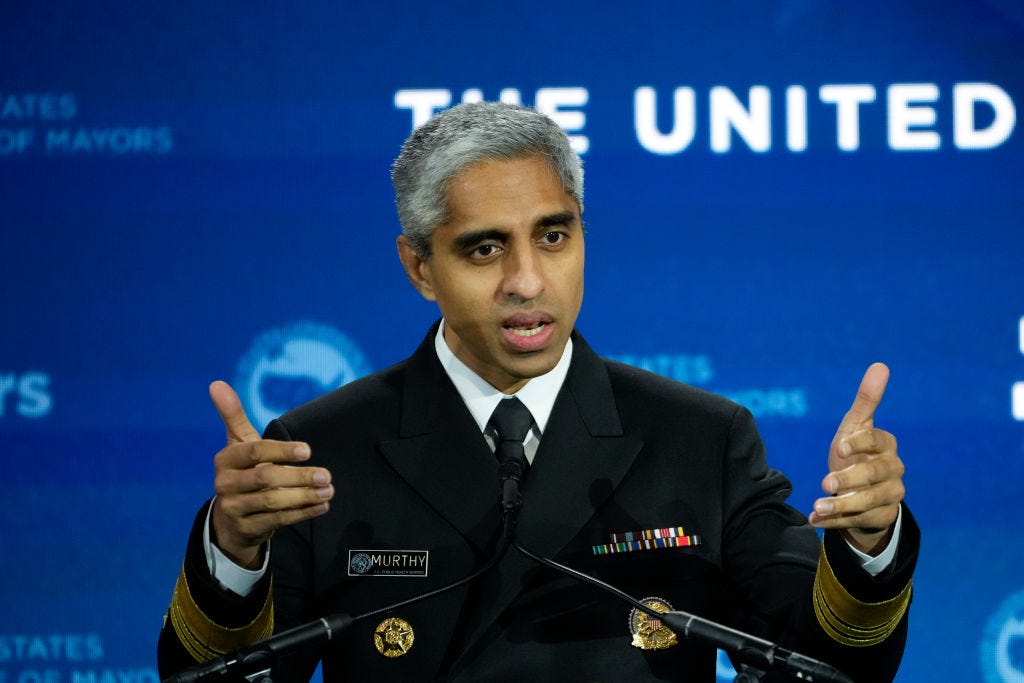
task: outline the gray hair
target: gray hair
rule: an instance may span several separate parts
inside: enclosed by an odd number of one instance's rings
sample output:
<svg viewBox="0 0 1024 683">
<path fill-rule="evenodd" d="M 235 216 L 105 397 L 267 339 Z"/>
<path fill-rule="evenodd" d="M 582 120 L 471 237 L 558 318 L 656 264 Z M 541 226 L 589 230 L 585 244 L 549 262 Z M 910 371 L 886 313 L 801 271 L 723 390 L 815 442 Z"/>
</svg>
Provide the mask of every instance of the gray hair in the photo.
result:
<svg viewBox="0 0 1024 683">
<path fill-rule="evenodd" d="M 473 164 L 487 160 L 505 160 L 540 155 L 547 159 L 558 176 L 565 191 L 573 196 L 579 205 L 583 206 L 583 172 L 581 159 L 572 149 L 567 136 L 553 120 L 537 111 L 516 105 L 493 102 L 463 103 L 440 113 L 410 135 L 393 165 L 391 174 L 402 231 L 418 254 L 425 259 L 431 256 L 431 233 L 449 218 L 449 208 L 445 194 L 449 180 Z"/>
</svg>

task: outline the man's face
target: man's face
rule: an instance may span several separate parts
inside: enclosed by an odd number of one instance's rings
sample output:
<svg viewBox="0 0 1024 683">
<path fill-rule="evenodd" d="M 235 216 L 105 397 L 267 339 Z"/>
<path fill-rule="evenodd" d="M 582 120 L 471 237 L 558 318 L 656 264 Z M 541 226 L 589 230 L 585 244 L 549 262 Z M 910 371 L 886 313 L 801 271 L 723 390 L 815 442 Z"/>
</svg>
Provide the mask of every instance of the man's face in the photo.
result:
<svg viewBox="0 0 1024 683">
<path fill-rule="evenodd" d="M 431 238 L 432 256 L 426 261 L 417 256 L 403 236 L 399 238 L 399 253 L 410 280 L 424 297 L 437 303 L 446 322 L 445 339 L 456 356 L 497 389 L 509 394 L 521 388 L 529 379 L 551 370 L 560 358 L 581 307 L 583 293 L 584 239 L 579 207 L 574 198 L 563 190 L 558 176 L 541 156 L 517 159 L 483 161 L 469 167 L 450 181 L 447 194 L 451 218 L 435 230 Z"/>
</svg>

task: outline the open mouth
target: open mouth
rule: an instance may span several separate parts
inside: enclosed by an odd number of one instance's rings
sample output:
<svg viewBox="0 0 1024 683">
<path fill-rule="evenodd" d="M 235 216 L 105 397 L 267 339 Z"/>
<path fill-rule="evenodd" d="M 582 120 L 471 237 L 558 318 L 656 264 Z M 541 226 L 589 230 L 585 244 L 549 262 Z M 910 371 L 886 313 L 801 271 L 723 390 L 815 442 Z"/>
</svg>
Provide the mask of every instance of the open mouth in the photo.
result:
<svg viewBox="0 0 1024 683">
<path fill-rule="evenodd" d="M 531 337 L 535 336 L 543 331 L 547 325 L 547 323 L 538 323 L 532 327 L 505 327 L 514 335 L 521 337 Z"/>
<path fill-rule="evenodd" d="M 503 331 L 507 342 L 515 349 L 521 352 L 534 352 L 546 348 L 551 341 L 554 328 L 553 321 L 550 316 L 537 312 L 529 314 L 523 314 L 511 316 L 503 321 Z"/>
</svg>

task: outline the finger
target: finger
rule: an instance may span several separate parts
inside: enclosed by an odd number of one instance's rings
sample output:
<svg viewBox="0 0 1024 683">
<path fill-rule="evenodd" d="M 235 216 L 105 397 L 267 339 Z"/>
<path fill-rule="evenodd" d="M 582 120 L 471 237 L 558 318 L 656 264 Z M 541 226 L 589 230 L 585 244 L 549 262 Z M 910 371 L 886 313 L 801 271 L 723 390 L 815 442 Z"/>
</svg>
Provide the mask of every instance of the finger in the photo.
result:
<svg viewBox="0 0 1024 683">
<path fill-rule="evenodd" d="M 249 420 L 236 393 L 226 382 L 218 380 L 212 383 L 209 388 L 210 397 L 216 408 L 226 428 L 228 443 L 256 441 L 260 439 L 260 434 L 253 426 Z"/>
<path fill-rule="evenodd" d="M 867 370 L 861 382 L 856 396 L 853 403 L 840 424 L 837 435 L 847 435 L 862 429 L 873 427 L 873 416 L 884 394 L 889 377 L 889 368 L 882 363 L 874 363 Z"/>
<path fill-rule="evenodd" d="M 863 429 L 838 439 L 838 450 L 840 456 L 853 462 L 864 460 L 863 456 L 873 456 L 889 452 L 896 453 L 896 439 L 892 434 L 884 430 L 876 429 Z"/>
<path fill-rule="evenodd" d="M 332 499 L 334 495 L 333 485 L 319 488 L 286 488 L 262 490 L 256 492 L 217 498 L 223 513 L 240 525 L 242 519 L 250 516 L 284 512 L 314 508 Z"/>
<path fill-rule="evenodd" d="M 845 529 L 875 532 L 889 528 L 895 523 L 898 513 L 898 504 L 881 508 L 875 508 L 871 510 L 858 513 L 852 513 L 844 515 L 822 515 L 816 512 L 812 512 L 808 519 L 813 527 L 825 529 Z"/>
<path fill-rule="evenodd" d="M 899 456 L 891 455 L 879 457 L 854 464 L 842 470 L 831 473 L 825 477 L 822 483 L 822 491 L 833 495 L 847 493 L 851 491 L 861 489 L 891 480 L 901 480 L 906 468 Z"/>
<path fill-rule="evenodd" d="M 889 455 L 895 455 L 897 450 L 897 443 L 895 437 L 887 431 L 876 429 L 858 430 L 849 436 L 837 436 L 830 449 L 829 466 L 833 472 L 842 470 L 854 464 Z"/>
<path fill-rule="evenodd" d="M 322 502 L 314 505 L 271 512 L 254 514 L 239 518 L 234 533 L 253 545 L 257 545 L 269 539 L 277 529 L 321 516 L 327 512 L 330 506 L 328 502 Z"/>
<path fill-rule="evenodd" d="M 288 442 L 272 440 L 259 440 L 230 444 L 217 453 L 214 459 L 215 469 L 219 472 L 223 470 L 243 470 L 270 463 L 286 463 L 301 462 L 309 459 L 311 452 L 310 447 L 305 442 Z"/>
<path fill-rule="evenodd" d="M 331 476 L 329 471 L 322 468 L 285 466 L 269 464 L 263 464 L 249 469 L 223 469 L 218 471 L 214 480 L 214 489 L 219 497 L 271 489 L 314 488 L 321 488 L 331 485 Z"/>
<path fill-rule="evenodd" d="M 905 493 L 902 481 L 890 479 L 876 485 L 847 492 L 839 495 L 817 500 L 814 504 L 813 515 L 819 518 L 832 518 L 846 520 L 855 517 L 880 514 L 885 517 L 891 514 L 895 520 L 896 510 Z M 856 521 L 845 526 L 857 527 L 874 526 Z"/>
<path fill-rule="evenodd" d="M 847 456 L 864 454 L 874 455 L 886 452 L 895 452 L 896 440 L 891 433 L 880 429 L 875 428 L 859 430 L 843 438 L 840 450 Z"/>
</svg>

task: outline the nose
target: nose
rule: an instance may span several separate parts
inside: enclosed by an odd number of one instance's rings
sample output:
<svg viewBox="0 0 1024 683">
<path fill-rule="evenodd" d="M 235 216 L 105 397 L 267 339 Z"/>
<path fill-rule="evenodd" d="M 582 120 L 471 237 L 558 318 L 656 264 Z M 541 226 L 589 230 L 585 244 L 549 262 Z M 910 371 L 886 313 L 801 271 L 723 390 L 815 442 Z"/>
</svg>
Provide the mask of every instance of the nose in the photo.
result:
<svg viewBox="0 0 1024 683">
<path fill-rule="evenodd" d="M 506 298 L 521 301 L 536 299 L 544 290 L 543 265 L 539 254 L 533 249 L 531 245 L 523 247 L 512 247 L 507 250 L 503 263 L 504 270 L 501 293 Z"/>
</svg>

